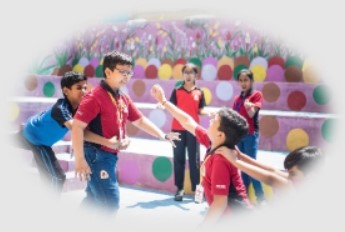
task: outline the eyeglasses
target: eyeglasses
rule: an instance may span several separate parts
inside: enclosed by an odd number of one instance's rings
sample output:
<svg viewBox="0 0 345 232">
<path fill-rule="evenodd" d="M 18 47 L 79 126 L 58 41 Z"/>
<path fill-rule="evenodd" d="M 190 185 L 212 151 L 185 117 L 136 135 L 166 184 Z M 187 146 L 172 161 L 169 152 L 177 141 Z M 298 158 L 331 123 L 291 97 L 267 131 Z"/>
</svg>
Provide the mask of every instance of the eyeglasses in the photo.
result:
<svg viewBox="0 0 345 232">
<path fill-rule="evenodd" d="M 189 72 L 185 72 L 182 74 L 187 75 L 195 75 L 197 74 L 193 71 Z"/>
<path fill-rule="evenodd" d="M 121 70 L 116 68 L 114 69 L 118 70 L 121 75 L 125 76 L 125 75 L 129 77 L 132 77 L 134 73 L 133 71 Z"/>
</svg>

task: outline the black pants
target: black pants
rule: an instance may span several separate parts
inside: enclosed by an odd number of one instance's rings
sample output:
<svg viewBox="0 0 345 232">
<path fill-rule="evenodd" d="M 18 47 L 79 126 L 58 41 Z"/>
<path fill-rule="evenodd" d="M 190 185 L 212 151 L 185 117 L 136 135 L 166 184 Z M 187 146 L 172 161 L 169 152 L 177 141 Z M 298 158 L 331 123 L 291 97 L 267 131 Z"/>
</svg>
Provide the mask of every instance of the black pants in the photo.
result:
<svg viewBox="0 0 345 232">
<path fill-rule="evenodd" d="M 39 173 L 42 179 L 48 182 L 48 184 L 52 185 L 53 189 L 58 190 L 56 191 L 61 192 L 66 179 L 66 176 L 64 171 L 61 167 L 59 162 L 56 157 L 55 153 L 51 147 L 43 145 L 37 145 L 31 144 L 23 135 L 21 130 L 11 135 L 13 145 L 19 148 L 32 151 Z"/>
<path fill-rule="evenodd" d="M 187 131 L 183 130 L 184 131 L 178 131 L 174 130 L 175 132 L 179 132 L 181 140 L 179 141 L 175 141 L 176 146 L 173 150 L 174 156 L 174 170 L 175 184 L 178 189 L 183 189 L 185 169 L 186 157 L 186 147 L 188 151 L 189 168 L 190 172 L 190 179 L 191 183 L 192 191 L 195 191 L 196 187 L 200 182 L 200 146 L 197 142 L 196 137 Z"/>
</svg>

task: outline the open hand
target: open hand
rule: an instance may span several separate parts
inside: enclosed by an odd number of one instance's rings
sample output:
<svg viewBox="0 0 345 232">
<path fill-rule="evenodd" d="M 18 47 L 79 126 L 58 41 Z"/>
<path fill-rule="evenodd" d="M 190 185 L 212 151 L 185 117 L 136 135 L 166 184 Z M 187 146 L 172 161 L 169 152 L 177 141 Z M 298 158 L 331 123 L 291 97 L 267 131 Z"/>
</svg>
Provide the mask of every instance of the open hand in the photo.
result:
<svg viewBox="0 0 345 232">
<path fill-rule="evenodd" d="M 167 134 L 166 133 L 166 137 L 165 139 L 170 142 L 173 147 L 177 147 L 176 146 L 174 142 L 175 141 L 179 141 L 181 140 L 179 136 L 180 136 L 180 133 L 176 132 L 171 132 Z"/>
</svg>

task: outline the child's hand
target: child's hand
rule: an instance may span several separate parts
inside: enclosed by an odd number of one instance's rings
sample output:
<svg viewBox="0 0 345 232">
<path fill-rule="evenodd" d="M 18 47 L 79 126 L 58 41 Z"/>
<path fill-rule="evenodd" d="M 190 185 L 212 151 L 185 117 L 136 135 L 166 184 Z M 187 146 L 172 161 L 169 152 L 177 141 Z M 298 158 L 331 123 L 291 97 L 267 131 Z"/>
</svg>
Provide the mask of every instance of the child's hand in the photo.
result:
<svg viewBox="0 0 345 232">
<path fill-rule="evenodd" d="M 253 107 L 255 105 L 252 103 L 247 99 L 244 101 L 244 105 L 246 109 L 249 109 Z"/>
<path fill-rule="evenodd" d="M 166 134 L 164 139 L 168 141 L 172 144 L 173 147 L 177 147 L 176 146 L 174 142 L 176 139 L 176 141 L 180 141 L 181 140 L 179 136 L 180 136 L 180 133 L 176 132 L 171 132 L 167 134 Z"/>
<path fill-rule="evenodd" d="M 81 180 L 79 181 L 84 181 L 82 180 L 89 181 L 91 179 L 91 175 L 92 173 L 90 168 L 88 164 L 84 158 L 82 159 L 76 159 L 75 162 L 75 176 Z"/>
<path fill-rule="evenodd" d="M 119 141 L 119 145 L 118 148 L 119 150 L 123 150 L 127 149 L 130 144 L 131 141 L 130 140 L 128 136 L 125 137 L 125 138 Z"/>
<path fill-rule="evenodd" d="M 108 139 L 108 143 L 109 142 L 107 146 L 108 147 L 115 150 L 123 150 L 127 149 L 128 145 L 129 147 L 130 141 L 129 137 L 126 136 L 124 139 L 119 140 L 118 141 L 117 136 L 113 136 L 112 138 Z"/>
<path fill-rule="evenodd" d="M 165 101 L 166 101 L 165 93 L 161 86 L 157 84 L 156 84 L 154 85 L 153 85 L 150 92 L 153 97 L 160 103 L 164 102 Z"/>
<path fill-rule="evenodd" d="M 237 150 L 233 150 L 228 148 L 224 146 L 223 146 L 219 148 L 214 152 L 221 155 L 225 158 L 230 162 L 235 162 L 238 158 L 238 154 Z"/>
</svg>

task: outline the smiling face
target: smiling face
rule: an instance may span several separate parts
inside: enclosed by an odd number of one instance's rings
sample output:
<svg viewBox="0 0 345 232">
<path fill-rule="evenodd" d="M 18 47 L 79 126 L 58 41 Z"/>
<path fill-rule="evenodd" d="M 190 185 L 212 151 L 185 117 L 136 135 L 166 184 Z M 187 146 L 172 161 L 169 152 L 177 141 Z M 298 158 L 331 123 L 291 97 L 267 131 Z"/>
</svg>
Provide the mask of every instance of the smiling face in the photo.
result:
<svg viewBox="0 0 345 232">
<path fill-rule="evenodd" d="M 79 81 L 71 86 L 71 88 L 64 87 L 63 90 L 64 95 L 66 96 L 68 100 L 71 104 L 74 109 L 77 108 L 77 107 L 80 103 L 87 90 L 87 82 L 85 81 Z"/>
<path fill-rule="evenodd" d="M 125 86 L 128 82 L 133 74 L 131 67 L 131 65 L 122 65 L 118 64 L 113 70 L 113 71 L 109 68 L 108 68 L 105 70 L 106 78 L 105 80 L 110 87 L 114 89 L 118 89 Z"/>
<path fill-rule="evenodd" d="M 245 73 L 241 73 L 238 79 L 238 81 L 242 90 L 242 91 L 246 93 L 247 92 L 252 88 L 253 84 L 254 81 L 248 77 Z"/>
</svg>

